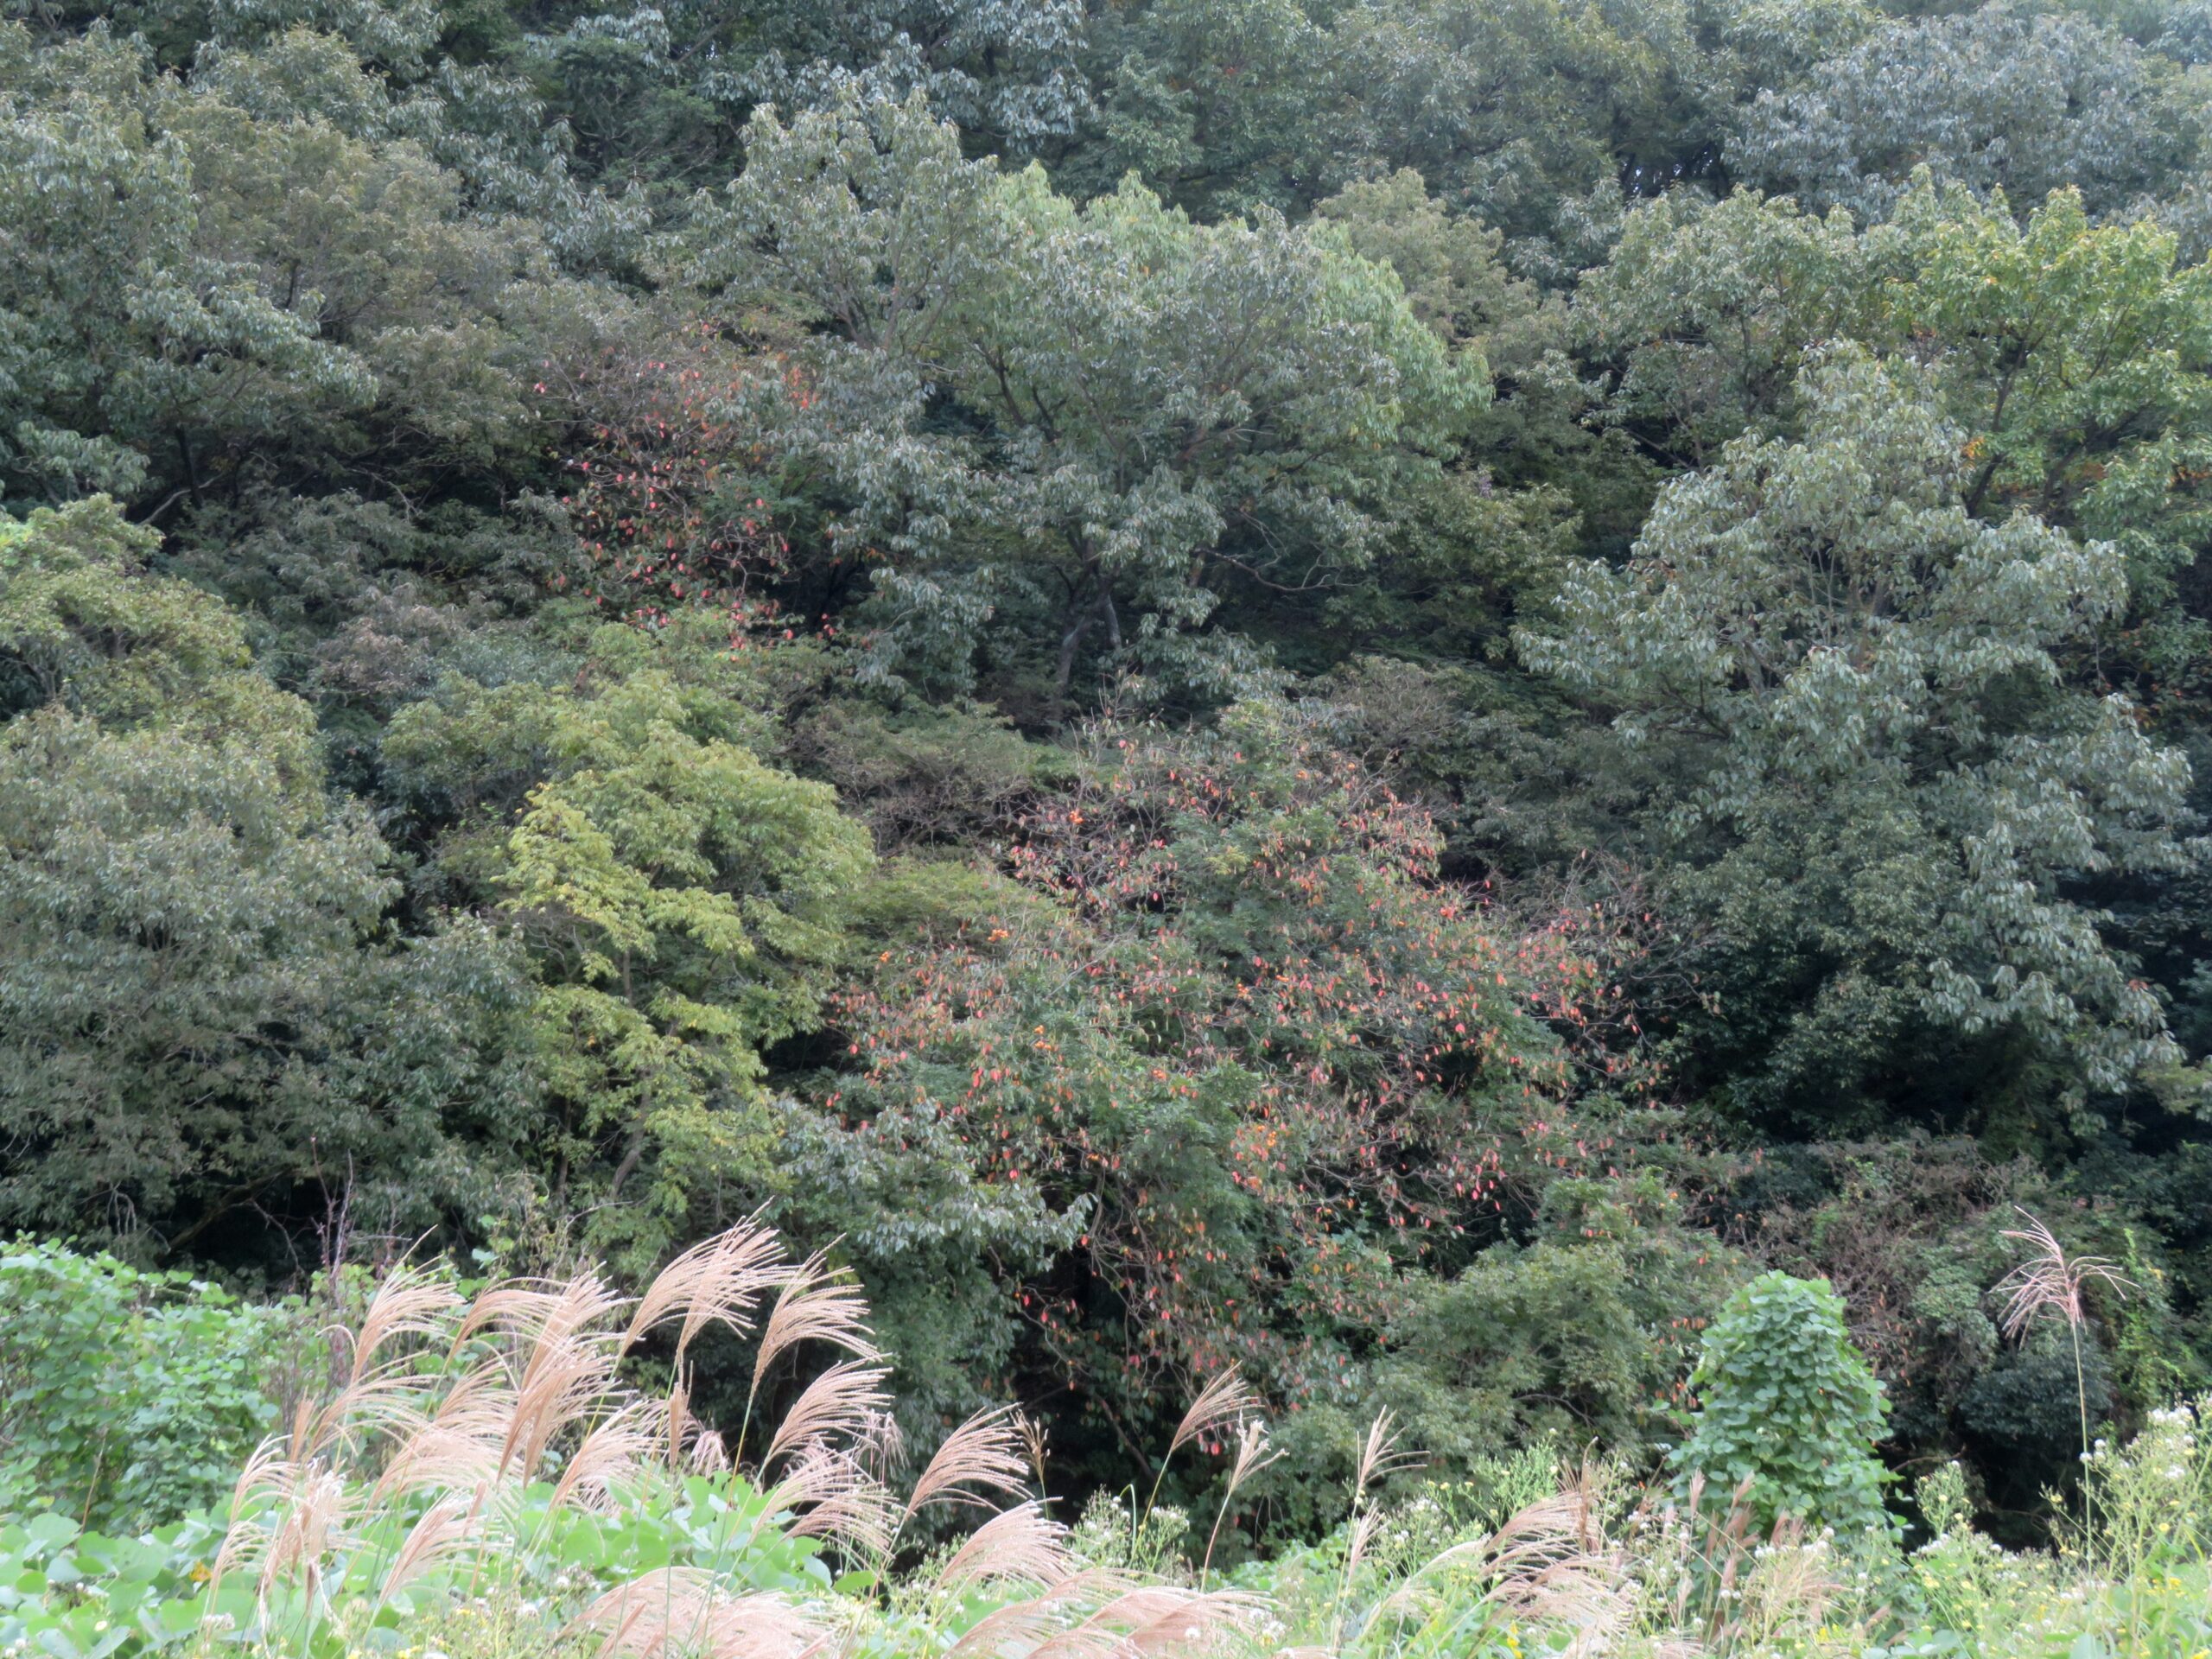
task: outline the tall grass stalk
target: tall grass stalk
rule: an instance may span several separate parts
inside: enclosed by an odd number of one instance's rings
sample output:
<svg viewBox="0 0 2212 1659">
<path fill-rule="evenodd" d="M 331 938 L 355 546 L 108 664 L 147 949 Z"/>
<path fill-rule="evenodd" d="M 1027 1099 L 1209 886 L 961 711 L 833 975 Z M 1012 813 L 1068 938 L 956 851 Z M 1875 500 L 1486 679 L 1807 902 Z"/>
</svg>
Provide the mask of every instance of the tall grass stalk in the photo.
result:
<svg viewBox="0 0 2212 1659">
<path fill-rule="evenodd" d="M 2030 1255 L 1996 1288 L 2012 1293 L 1999 1323 L 2006 1337 L 2018 1342 L 2039 1319 L 2053 1314 L 2063 1319 L 2068 1330 L 2076 1384 L 2083 1510 L 2082 1548 L 2092 1567 L 2094 1564 L 2094 1470 L 2082 1336 L 2088 1316 L 2083 1291 L 2092 1281 L 2105 1284 L 2121 1300 L 2135 1287 L 2107 1259 L 2089 1255 L 2069 1255 L 2047 1225 L 2022 1208 L 2023 1228 L 2005 1230 L 2004 1238 L 2027 1246 Z"/>
</svg>

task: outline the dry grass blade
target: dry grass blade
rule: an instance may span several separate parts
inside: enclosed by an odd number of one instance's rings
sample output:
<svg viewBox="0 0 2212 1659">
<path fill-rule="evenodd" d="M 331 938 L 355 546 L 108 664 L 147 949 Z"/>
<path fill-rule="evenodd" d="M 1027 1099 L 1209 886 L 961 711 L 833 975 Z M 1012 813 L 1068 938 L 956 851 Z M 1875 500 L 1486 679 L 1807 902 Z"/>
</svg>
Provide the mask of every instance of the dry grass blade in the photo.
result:
<svg viewBox="0 0 2212 1659">
<path fill-rule="evenodd" d="M 750 1218 L 682 1253 L 658 1274 L 639 1301 L 622 1335 L 621 1344 L 626 1349 L 650 1331 L 673 1317 L 683 1316 L 677 1355 L 679 1365 L 693 1338 L 708 1325 L 719 1320 L 741 1335 L 750 1333 L 750 1313 L 758 1297 L 785 1274 L 783 1243 L 774 1230 Z"/>
<path fill-rule="evenodd" d="M 755 1364 L 756 1382 L 780 1355 L 803 1341 L 817 1340 L 836 1344 L 861 1360 L 880 1358 L 868 1325 L 869 1309 L 861 1288 L 832 1270 L 818 1253 L 793 1271 L 780 1291 L 764 1326 Z"/>
<path fill-rule="evenodd" d="M 576 1625 L 602 1633 L 601 1655 L 626 1654 L 644 1658 L 664 1651 L 678 1632 L 695 1624 L 702 1603 L 712 1594 L 711 1579 L 696 1568 L 670 1566 L 650 1572 L 598 1596 L 577 1618 Z"/>
<path fill-rule="evenodd" d="M 379 1604 L 437 1562 L 461 1553 L 471 1541 L 475 1505 L 467 1494 L 449 1494 L 431 1505 L 409 1531 L 378 1592 Z"/>
<path fill-rule="evenodd" d="M 579 1338 L 621 1306 L 623 1300 L 594 1269 L 587 1269 L 557 1287 L 533 1339 L 537 1345 Z M 612 1345 L 614 1338 L 604 1338 Z"/>
<path fill-rule="evenodd" d="M 420 1380 L 400 1371 L 387 1371 L 366 1376 L 296 1422 L 295 1440 L 296 1455 L 307 1459 L 334 1457 L 379 1436 L 405 1438 L 420 1432 L 425 1422 L 421 1408 L 423 1389 Z"/>
<path fill-rule="evenodd" d="M 703 1656 L 708 1659 L 798 1659 L 817 1643 L 824 1630 L 821 1619 L 772 1594 L 757 1594 L 732 1599 L 717 1595 L 709 1579 L 692 1569 L 672 1567 L 658 1570 L 600 1596 L 578 1618 L 579 1625 L 601 1632 L 601 1655 L 650 1659 L 674 1653 Z"/>
<path fill-rule="evenodd" d="M 691 1432 L 692 1423 L 690 1409 L 690 1389 L 681 1366 L 675 1370 L 664 1417 L 667 1430 L 666 1460 L 671 1470 L 683 1465 L 687 1435 Z"/>
<path fill-rule="evenodd" d="M 1180 1656 L 1242 1646 L 1250 1637 L 1265 1609 L 1264 1602 L 1243 1592 L 1215 1591 L 1192 1593 L 1185 1604 L 1130 1631 L 1126 1640 L 1132 1649 L 1143 1656 Z"/>
<path fill-rule="evenodd" d="M 870 1480 L 815 1504 L 788 1528 L 791 1536 L 819 1538 L 840 1543 L 858 1556 L 880 1560 L 890 1554 L 899 1522 L 894 1499 L 886 1489 Z"/>
<path fill-rule="evenodd" d="M 923 1470 L 906 1503 L 905 1514 L 908 1520 L 925 1508 L 939 1503 L 990 1506 L 987 1494 L 1019 1498 L 1027 1471 L 1020 1441 L 1004 1409 L 972 1416 L 949 1434 Z"/>
<path fill-rule="evenodd" d="M 979 1583 L 1051 1585 L 1069 1576 L 1072 1567 L 1066 1544 L 1067 1529 L 1046 1516 L 1040 1502 L 1033 1498 L 992 1517 L 967 1539 L 940 1569 L 937 1581 L 939 1589 L 955 1591 Z"/>
<path fill-rule="evenodd" d="M 1128 1585 L 1115 1574 L 1094 1569 L 1065 1577 L 1028 1599 L 1006 1604 L 988 1614 L 960 1636 L 949 1650 L 948 1659 L 1006 1653 L 1019 1643 L 1034 1647 L 1049 1636 L 1065 1632 L 1084 1617 L 1086 1607 L 1123 1592 Z"/>
<path fill-rule="evenodd" d="M 1217 1427 L 1257 1413 L 1261 1402 L 1244 1383 L 1237 1368 L 1233 1364 L 1210 1381 L 1192 1402 L 1178 1426 L 1168 1449 L 1168 1457 Z"/>
<path fill-rule="evenodd" d="M 1077 1625 L 1037 1646 L 1028 1659 L 1104 1659 L 1104 1656 L 1172 1656 L 1201 1652 L 1244 1637 L 1264 1609 L 1264 1604 L 1245 1593 L 1226 1591 L 1202 1592 L 1166 1585 L 1146 1585 L 1118 1593 Z"/>
<path fill-rule="evenodd" d="M 1045 1486 L 1048 1458 L 1046 1433 L 1044 1426 L 1026 1412 L 1017 1408 L 1009 1421 L 1022 1444 L 1036 1487 L 1041 1491 Z"/>
<path fill-rule="evenodd" d="M 1347 1584 L 1354 1579 L 1384 1518 L 1384 1510 L 1370 1507 L 1362 1510 L 1354 1516 L 1350 1525 L 1344 1576 Z"/>
<path fill-rule="evenodd" d="M 888 1554 L 899 1519 L 891 1494 L 849 1453 L 817 1441 L 801 1453 L 785 1478 L 769 1494 L 767 1510 L 799 1510 L 799 1516 L 786 1528 L 793 1535 L 836 1539 L 858 1553 L 880 1557 Z"/>
<path fill-rule="evenodd" d="M 663 1414 L 667 1464 L 669 1468 L 709 1474 L 726 1472 L 731 1465 L 728 1449 L 719 1431 L 692 1415 L 690 1410 L 690 1391 L 679 1371 Z"/>
<path fill-rule="evenodd" d="M 252 1500 L 267 1496 L 276 1502 L 302 1477 L 303 1466 L 282 1454 L 285 1440 L 273 1435 L 258 1445 L 234 1485 L 229 1511 L 231 1519 L 210 1573 L 217 1586 L 231 1570 L 257 1556 L 273 1531 L 276 1512 L 258 1510 Z"/>
<path fill-rule="evenodd" d="M 1387 1407 L 1381 1409 L 1370 1425 L 1362 1447 L 1356 1474 L 1356 1498 L 1364 1497 L 1378 1482 L 1406 1469 L 1418 1466 L 1422 1460 L 1420 1454 L 1402 1450 L 1399 1445 L 1399 1431 L 1393 1414 Z"/>
<path fill-rule="evenodd" d="M 2008 1338 L 2018 1341 L 2037 1318 L 2048 1312 L 2057 1313 L 2069 1325 L 2079 1329 L 2087 1319 L 2082 1291 L 2092 1281 L 2105 1283 L 2123 1295 L 2135 1287 L 2109 1260 L 2091 1255 L 2071 1256 L 2044 1223 L 2022 1208 L 2023 1228 L 2004 1230 L 2002 1237 L 2028 1246 L 2031 1255 L 1996 1287 L 2011 1294 L 1999 1323 Z"/>
<path fill-rule="evenodd" d="M 1488 1598 L 1526 1618 L 1567 1623 L 1580 1632 L 1609 1632 L 1620 1628 L 1630 1609 L 1622 1586 L 1618 1555 L 1602 1537 L 1586 1484 L 1576 1482 L 1554 1497 L 1527 1507 L 1500 1529 Z"/>
<path fill-rule="evenodd" d="M 657 1457 L 667 1428 L 661 1407 L 643 1400 L 632 1400 L 594 1425 L 569 1456 L 551 1495 L 550 1508 L 556 1511 L 573 1503 L 587 1510 L 604 1510 L 613 1502 L 621 1486 L 633 1479 L 644 1466 Z"/>
<path fill-rule="evenodd" d="M 1804 1637 L 1822 1622 L 1841 1589 L 1829 1550 L 1806 1547 L 1804 1525 L 1785 1516 L 1777 1521 L 1764 1548 L 1757 1554 L 1738 1603 L 1740 1622 L 1756 1621 L 1770 1631 L 1794 1630 Z"/>
<path fill-rule="evenodd" d="M 603 1631 L 623 1622 L 632 1607 L 649 1602 L 664 1605 L 681 1600 L 694 1600 L 712 1592 L 713 1578 L 702 1568 L 673 1564 L 647 1571 L 633 1580 L 604 1592 L 584 1608 L 575 1622 L 582 1627 Z"/>
<path fill-rule="evenodd" d="M 247 1461 L 233 1487 L 231 1508 L 233 1516 L 240 1512 L 251 1498 L 264 1492 L 282 1491 L 289 1484 L 298 1466 L 295 1460 L 284 1455 L 285 1438 L 272 1435 L 260 1443 Z"/>
<path fill-rule="evenodd" d="M 340 1325 L 334 1330 L 351 1344 L 352 1359 L 346 1391 L 359 1387 L 370 1374 L 381 1351 L 389 1344 L 407 1335 L 444 1339 L 453 1313 L 462 1306 L 461 1299 L 443 1278 L 403 1262 L 388 1272 L 365 1311 L 357 1332 Z"/>
<path fill-rule="evenodd" d="M 512 1417 L 499 1454 L 497 1468 L 503 1474 L 511 1469 L 524 1483 L 535 1477 L 546 1451 L 561 1432 L 584 1416 L 614 1389 L 613 1350 L 608 1343 L 587 1338 L 556 1337 L 548 1332 L 534 1347 L 522 1382 L 515 1394 Z"/>
<path fill-rule="evenodd" d="M 1277 1460 L 1282 1454 L 1269 1450 L 1265 1421 L 1255 1415 L 1239 1425 L 1237 1447 L 1224 1494 L 1209 1535 L 1201 1574 L 1210 1572 L 1211 1560 L 1222 1526 L 1238 1491 L 1253 1474 Z"/>
<path fill-rule="evenodd" d="M 371 1505 L 379 1505 L 401 1494 L 412 1491 L 448 1491 L 480 1484 L 497 1478 L 499 1462 L 499 1439 L 486 1440 L 475 1433 L 458 1431 L 434 1422 L 405 1441 L 388 1464 L 370 1494 Z"/>
<path fill-rule="evenodd" d="M 1482 1597 L 1523 1618 L 1560 1620 L 1582 1629 L 1612 1630 L 1627 1615 L 1630 1605 L 1620 1584 L 1619 1559 L 1599 1533 L 1588 1489 L 1579 1480 L 1567 1489 L 1524 1507 L 1491 1535 L 1449 1548 L 1417 1569 L 1376 1610 L 1376 1616 L 1408 1605 L 1433 1579 L 1448 1569 L 1464 1569 L 1484 1583 Z"/>
<path fill-rule="evenodd" d="M 501 1451 L 501 1468 L 512 1460 L 525 1481 L 531 1477 L 544 1450 L 556 1434 L 616 1389 L 614 1375 L 619 1338 L 593 1328 L 620 1303 L 595 1272 L 585 1272 L 563 1283 L 530 1290 L 528 1302 L 515 1304 L 499 1320 L 510 1331 L 527 1338 L 518 1379 L 514 1385 L 512 1417 Z M 505 1295 L 504 1287 L 479 1298 L 479 1303 Z M 475 1320 L 475 1308 L 463 1327 Z"/>
<path fill-rule="evenodd" d="M 1231 1467 L 1227 1491 L 1230 1498 L 1254 1473 L 1280 1459 L 1282 1453 L 1271 1448 L 1264 1420 L 1252 1416 L 1240 1425 L 1236 1454 Z"/>
<path fill-rule="evenodd" d="M 860 1557 L 879 1560 L 889 1554 L 897 1522 L 889 1495 L 879 1487 L 859 1490 L 816 1506 L 793 1523 L 789 1530 L 792 1536 L 818 1538 L 839 1543 Z"/>
<path fill-rule="evenodd" d="M 518 1281 L 496 1287 L 478 1294 L 454 1334 L 455 1345 L 486 1329 L 497 1328 L 530 1347 L 560 1343 L 577 1336 L 620 1307 L 622 1302 L 595 1270 L 587 1269 L 565 1281 Z"/>
<path fill-rule="evenodd" d="M 820 1649 L 825 1631 L 822 1620 L 770 1594 L 758 1593 L 727 1600 L 717 1599 L 707 1607 L 695 1648 L 708 1659 L 798 1659 Z"/>
<path fill-rule="evenodd" d="M 893 1400 L 883 1386 L 889 1374 L 884 1368 L 846 1360 L 823 1371 L 809 1384 L 786 1414 L 760 1463 L 763 1470 L 813 1441 L 831 1439 L 861 1440 L 880 1415 L 888 1410 Z"/>
<path fill-rule="evenodd" d="M 888 1484 L 890 1472 L 904 1465 L 907 1448 L 903 1433 L 891 1411 L 871 1413 L 852 1446 L 853 1454 L 872 1468 L 878 1478 Z"/>
<path fill-rule="evenodd" d="M 372 1300 L 357 1332 L 336 1325 L 324 1333 L 348 1343 L 352 1357 L 346 1379 L 332 1397 L 318 1406 L 302 1399 L 295 1413 L 291 1455 L 301 1460 L 334 1455 L 378 1433 L 407 1435 L 421 1428 L 424 1384 L 402 1355 L 385 1352 L 406 1335 L 443 1339 L 461 1300 L 443 1280 L 404 1264 L 390 1272 Z"/>
<path fill-rule="evenodd" d="M 264 1532 L 258 1593 L 264 1601 L 279 1581 L 295 1570 L 309 1595 L 320 1593 L 324 1566 L 350 1509 L 346 1482 L 334 1471 L 319 1466 L 302 1469 L 297 1478 L 287 1491 Z"/>
<path fill-rule="evenodd" d="M 681 1465 L 692 1472 L 712 1476 L 728 1472 L 732 1468 L 728 1451 L 720 1433 L 696 1420 L 688 1426 Z"/>
<path fill-rule="evenodd" d="M 1106 1600 L 1071 1626 L 1058 1632 L 1033 1649 L 1027 1659 L 1113 1659 L 1134 1654 L 1130 1634 L 1182 1608 L 1192 1593 L 1174 1586 L 1154 1585 L 1117 1586 Z"/>
<path fill-rule="evenodd" d="M 433 1414 L 399 1443 L 372 1491 L 369 1503 L 374 1508 L 397 1492 L 478 1486 L 495 1478 L 501 1451 L 514 1420 L 515 1400 L 504 1364 L 494 1359 L 472 1369 L 449 1388 Z"/>
<path fill-rule="evenodd" d="M 523 1343 L 533 1341 L 545 1325 L 558 1301 L 560 1287 L 557 1281 L 510 1281 L 479 1292 L 456 1328 L 453 1340 L 454 1349 L 486 1330 L 498 1330 Z"/>
</svg>

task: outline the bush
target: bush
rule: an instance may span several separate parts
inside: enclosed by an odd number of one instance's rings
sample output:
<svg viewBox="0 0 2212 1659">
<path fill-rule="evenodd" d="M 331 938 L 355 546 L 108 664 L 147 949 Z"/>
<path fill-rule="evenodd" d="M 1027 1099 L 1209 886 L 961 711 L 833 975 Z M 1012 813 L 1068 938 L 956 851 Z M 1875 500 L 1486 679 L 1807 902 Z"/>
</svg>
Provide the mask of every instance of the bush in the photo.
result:
<svg viewBox="0 0 2212 1659">
<path fill-rule="evenodd" d="M 1847 1536 L 1887 1528 L 1880 1491 L 1889 1477 L 1872 1453 L 1887 1417 L 1881 1386 L 1846 1332 L 1844 1305 L 1825 1281 L 1808 1281 L 1773 1270 L 1740 1287 L 1722 1310 L 1707 1338 L 1691 1383 L 1701 1402 L 1688 1440 L 1671 1454 L 1675 1496 L 1685 1499 L 1700 1478 L 1711 1502 L 1733 1504 L 1738 1491 L 1751 1524 L 1764 1530 L 1785 1516 L 1812 1529 L 1827 1526 Z"/>
<path fill-rule="evenodd" d="M 56 1245 L 19 1241 L 0 1258 L 0 1514 L 16 1515 L 42 1503 L 103 1532 L 135 1531 L 179 1519 L 228 1491 L 240 1465 L 277 1414 L 263 1389 L 292 1320 L 285 1308 L 247 1306 L 181 1272 L 138 1272 L 109 1255 L 83 1256 Z"/>
</svg>

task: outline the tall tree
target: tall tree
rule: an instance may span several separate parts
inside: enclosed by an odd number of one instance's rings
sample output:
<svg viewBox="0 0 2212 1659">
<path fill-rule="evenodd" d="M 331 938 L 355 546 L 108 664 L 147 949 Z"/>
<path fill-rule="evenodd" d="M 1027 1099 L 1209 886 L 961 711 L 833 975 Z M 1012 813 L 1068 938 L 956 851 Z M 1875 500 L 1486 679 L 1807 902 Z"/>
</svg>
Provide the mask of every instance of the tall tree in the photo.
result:
<svg viewBox="0 0 2212 1659">
<path fill-rule="evenodd" d="M 442 849 L 448 880 L 518 924 L 538 982 L 531 1038 L 553 1117 L 538 1159 L 557 1207 L 593 1210 L 592 1240 L 630 1266 L 647 1266 L 733 1190 L 774 1185 L 763 1049 L 812 1026 L 842 944 L 838 918 L 872 861 L 866 830 L 839 814 L 832 790 L 764 764 L 736 738 L 751 721 L 727 696 L 680 683 L 632 629 L 607 628 L 574 683 L 493 688 L 454 679 L 396 718 L 386 755 L 401 774 L 448 792 L 494 787 L 493 810 L 464 813 Z"/>
<path fill-rule="evenodd" d="M 872 563 L 879 670 L 957 690 L 972 683 L 982 652 L 994 652 L 1059 713 L 1081 669 L 1136 668 L 1218 693 L 1259 664 L 1250 652 L 1213 624 L 1224 590 L 1238 583 L 1313 587 L 1363 562 L 1376 539 L 1378 493 L 1395 480 L 1429 471 L 1486 389 L 1408 309 L 1395 276 L 1277 218 L 1198 226 L 1132 181 L 1082 208 L 1053 193 L 1040 168 L 1010 175 L 961 157 L 957 135 L 918 105 L 849 102 L 784 125 L 762 114 L 750 128 L 747 172 L 702 219 L 691 270 L 704 281 L 796 296 L 823 329 L 763 391 L 769 442 L 791 461 L 821 467 L 841 501 L 830 544 Z"/>
<path fill-rule="evenodd" d="M 210 1249 L 242 1218 L 303 1221 L 349 1198 L 365 1217 L 412 1230 L 482 1213 L 527 1135 L 533 1096 L 515 1065 L 524 988 L 506 948 L 485 928 L 463 923 L 405 946 L 385 937 L 381 918 L 396 890 L 385 849 L 365 812 L 325 800 L 308 709 L 248 668 L 239 624 L 203 593 L 144 574 L 152 537 L 126 527 L 111 503 L 99 499 L 0 524 L 0 668 L 13 717 L 0 730 L 0 1224 L 115 1236 L 142 1253 Z"/>
<path fill-rule="evenodd" d="M 1737 440 L 1715 466 L 1666 488 L 1625 569 L 1586 566 L 1561 595 L 1562 627 L 1522 636 L 1529 661 L 1612 709 L 1624 741 L 1662 751 L 1676 779 L 1658 823 L 1683 893 L 1720 929 L 1707 983 L 1718 1000 L 1684 1056 L 1691 1071 L 1744 1107 L 1811 1128 L 1853 1124 L 1888 1098 L 1930 1111 L 1988 1109 L 2040 1066 L 2062 1100 L 2115 1090 L 2175 1052 L 2158 998 L 2102 936 L 2104 918 L 2075 885 L 2101 872 L 2181 869 L 2188 763 L 2145 736 L 2132 704 L 2069 684 L 2058 658 L 2119 615 L 2126 603 L 2126 562 L 2117 550 L 2022 516 L 1993 525 L 1967 510 L 1974 466 L 1921 374 L 1841 346 L 1808 369 L 1797 393 L 1807 410 L 1803 439 Z"/>
</svg>

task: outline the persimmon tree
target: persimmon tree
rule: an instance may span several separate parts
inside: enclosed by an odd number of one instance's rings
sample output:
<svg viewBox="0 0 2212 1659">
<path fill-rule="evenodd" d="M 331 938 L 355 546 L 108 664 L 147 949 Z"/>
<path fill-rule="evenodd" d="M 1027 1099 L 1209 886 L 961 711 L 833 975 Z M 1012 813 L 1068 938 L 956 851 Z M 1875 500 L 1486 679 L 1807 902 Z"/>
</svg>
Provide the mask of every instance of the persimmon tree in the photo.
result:
<svg viewBox="0 0 2212 1659">
<path fill-rule="evenodd" d="M 958 1160 L 962 1211 L 1000 1242 L 1026 1341 L 1098 1416 L 1137 1445 L 1161 1378 L 1241 1363 L 1294 1404 L 1331 1401 L 1355 1386 L 1357 1358 L 1408 1302 L 1402 1274 L 1446 1272 L 1529 1217 L 1543 1187 L 1573 1172 L 1605 1177 L 1623 1160 L 1611 1135 L 1577 1122 L 1574 1063 L 1554 1028 L 1608 989 L 1602 963 L 1577 918 L 1527 932 L 1503 925 L 1476 893 L 1439 881 L 1430 823 L 1279 706 L 1243 705 L 1213 739 L 1178 740 L 1156 728 L 1105 726 L 1092 734 L 1080 783 L 1028 821 L 1001 877 L 947 904 L 903 906 L 869 972 L 840 998 L 835 1019 L 848 1052 L 823 1098 L 843 1124 L 851 1157 L 884 1168 L 927 1146 Z M 856 1246 L 894 1258 L 902 1225 L 884 1215 L 852 1230 Z"/>
<path fill-rule="evenodd" d="M 731 421 L 727 406 L 756 366 L 697 318 L 677 318 L 645 348 L 627 339 L 611 341 L 591 357 L 546 359 L 535 391 L 576 433 L 564 459 L 562 497 L 585 568 L 577 586 L 613 615 L 652 622 L 677 607 L 722 607 L 756 615 L 788 564 L 789 544 L 761 488 L 766 451 L 757 433 Z M 556 587 L 571 586 L 565 572 Z"/>
</svg>

